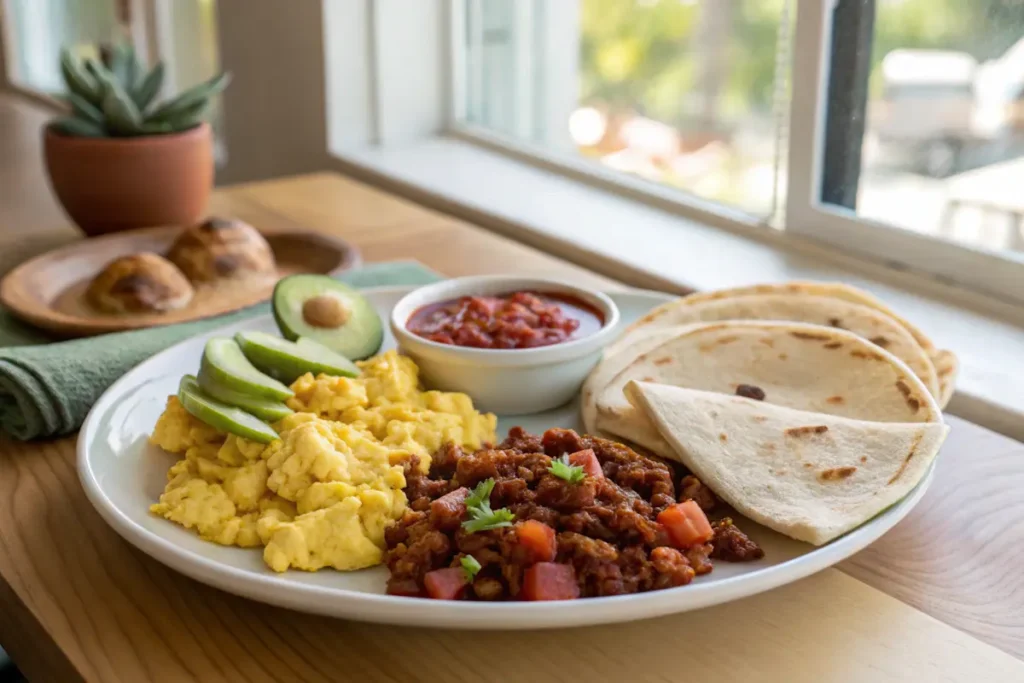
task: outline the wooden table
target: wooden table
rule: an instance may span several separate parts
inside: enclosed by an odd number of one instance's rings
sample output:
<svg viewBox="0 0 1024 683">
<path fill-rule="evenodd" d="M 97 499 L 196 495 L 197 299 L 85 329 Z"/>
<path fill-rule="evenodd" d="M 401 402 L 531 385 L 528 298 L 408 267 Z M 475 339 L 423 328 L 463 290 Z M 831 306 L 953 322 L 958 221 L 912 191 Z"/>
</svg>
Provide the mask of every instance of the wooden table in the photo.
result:
<svg viewBox="0 0 1024 683">
<path fill-rule="evenodd" d="M 0 441 L 0 641 L 32 681 L 341 681 L 725 681 L 1024 681 L 1024 445 L 951 417 L 953 431 L 939 461 L 936 481 L 919 507 L 887 536 L 843 565 L 781 589 L 720 607 L 632 624 L 565 631 L 508 634 L 404 629 L 313 617 L 238 598 L 180 576 L 131 547 L 106 526 L 87 501 L 75 474 L 75 438 L 28 444 Z M 230 188 L 216 192 L 212 211 L 241 217 L 264 229 L 310 228 L 343 236 L 360 247 L 367 262 L 413 257 L 447 275 L 501 272 L 556 274 L 590 285 L 613 288 L 614 282 L 503 238 L 336 175 L 325 174 Z M 517 668 L 496 670 L 495 659 L 515 660 Z"/>
</svg>

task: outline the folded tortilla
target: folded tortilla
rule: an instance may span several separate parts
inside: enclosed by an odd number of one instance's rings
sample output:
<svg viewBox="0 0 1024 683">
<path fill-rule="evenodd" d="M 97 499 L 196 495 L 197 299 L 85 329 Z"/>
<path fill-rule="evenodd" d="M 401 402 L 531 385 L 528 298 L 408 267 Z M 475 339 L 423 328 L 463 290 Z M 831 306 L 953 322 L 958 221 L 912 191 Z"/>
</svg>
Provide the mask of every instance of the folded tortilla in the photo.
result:
<svg viewBox="0 0 1024 683">
<path fill-rule="evenodd" d="M 855 528 L 905 497 L 925 476 L 949 430 L 940 420 L 915 423 L 874 422 L 809 412 L 735 396 L 642 382 L 630 382 L 625 389 L 630 401 L 646 414 L 672 447 L 676 456 L 703 482 L 744 516 L 787 536 L 820 546 Z"/>
<path fill-rule="evenodd" d="M 639 330 L 695 322 L 690 309 L 710 302 L 728 300 L 738 297 L 753 296 L 824 297 L 837 302 L 842 301 L 872 309 L 886 316 L 910 334 L 930 360 L 933 366 L 953 366 L 953 372 L 937 373 L 937 391 L 932 393 L 940 398 L 940 406 L 946 406 L 954 391 L 956 359 L 952 352 L 938 349 L 928 336 L 873 295 L 863 290 L 843 283 L 827 282 L 788 282 L 756 285 L 706 292 L 699 292 L 659 306 L 627 328 L 623 341 Z M 801 316 L 781 319 L 824 324 L 822 320 L 807 316 Z M 908 362 L 916 373 L 919 368 L 900 352 L 894 352 L 897 356 Z M 930 389 L 935 388 L 929 376 L 920 375 Z M 605 354 L 611 355 L 617 350 L 614 344 Z M 765 320 L 763 315 L 752 316 Z"/>
<path fill-rule="evenodd" d="M 647 417 L 628 402 L 622 389 L 633 380 L 735 395 L 741 384 L 763 390 L 765 402 L 803 410 L 877 422 L 937 422 L 941 415 L 937 402 L 919 378 L 901 361 L 887 351 L 850 332 L 836 328 L 789 322 L 765 321 L 730 321 L 692 325 L 664 331 L 671 336 L 652 348 L 643 349 L 594 396 L 596 429 L 635 442 L 661 456 L 672 458 L 672 449 Z"/>
</svg>

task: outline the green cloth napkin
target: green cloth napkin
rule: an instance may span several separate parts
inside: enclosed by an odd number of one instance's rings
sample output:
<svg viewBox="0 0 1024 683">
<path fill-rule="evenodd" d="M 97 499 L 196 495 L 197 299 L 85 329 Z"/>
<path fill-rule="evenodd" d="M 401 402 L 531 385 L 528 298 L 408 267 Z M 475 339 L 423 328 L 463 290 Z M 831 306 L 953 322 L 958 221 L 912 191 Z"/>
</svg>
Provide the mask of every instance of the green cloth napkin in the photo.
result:
<svg viewBox="0 0 1024 683">
<path fill-rule="evenodd" d="M 44 334 L 22 325 L 8 316 L 0 317 L 0 344 L 36 344 L 0 348 L 0 429 L 19 440 L 54 437 L 73 433 L 80 427 L 92 405 L 109 386 L 131 368 L 159 351 L 180 341 L 211 329 L 270 311 L 269 304 L 264 303 L 231 314 L 189 323 L 39 345 L 46 340 Z M 338 276 L 339 280 L 361 288 L 389 285 L 421 285 L 439 280 L 440 276 L 416 262 L 393 262 L 367 266 Z"/>
</svg>

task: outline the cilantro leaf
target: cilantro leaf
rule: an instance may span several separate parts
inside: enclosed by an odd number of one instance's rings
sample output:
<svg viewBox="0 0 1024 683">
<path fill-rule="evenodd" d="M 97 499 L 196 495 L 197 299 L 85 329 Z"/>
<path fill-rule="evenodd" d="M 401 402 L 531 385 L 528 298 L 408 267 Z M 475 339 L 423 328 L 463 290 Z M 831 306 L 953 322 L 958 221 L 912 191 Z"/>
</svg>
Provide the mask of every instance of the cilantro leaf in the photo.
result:
<svg viewBox="0 0 1024 683">
<path fill-rule="evenodd" d="M 514 513 L 507 509 L 492 510 L 490 506 L 490 496 L 495 484 L 494 478 L 488 478 L 477 485 L 465 501 L 468 519 L 462 522 L 462 527 L 469 533 L 510 526 L 515 517 Z"/>
<path fill-rule="evenodd" d="M 472 583 L 475 577 L 482 567 L 473 555 L 465 555 L 460 561 L 465 577 L 467 583 Z"/>
<path fill-rule="evenodd" d="M 586 478 L 586 474 L 582 466 L 571 465 L 569 460 L 568 455 L 563 454 L 560 458 L 554 459 L 548 469 L 550 473 L 567 481 L 574 484 L 580 483 Z"/>
<path fill-rule="evenodd" d="M 463 522 L 462 526 L 467 532 L 472 533 L 489 530 L 501 527 L 508 527 L 515 518 L 515 514 L 506 508 L 491 511 L 488 505 L 485 511 L 481 511 L 477 514 L 470 510 L 471 519 Z"/>
<path fill-rule="evenodd" d="M 496 481 L 492 478 L 488 478 L 478 484 L 466 498 L 464 503 L 468 509 L 478 507 L 485 505 L 489 508 L 489 502 L 490 496 Z"/>
</svg>

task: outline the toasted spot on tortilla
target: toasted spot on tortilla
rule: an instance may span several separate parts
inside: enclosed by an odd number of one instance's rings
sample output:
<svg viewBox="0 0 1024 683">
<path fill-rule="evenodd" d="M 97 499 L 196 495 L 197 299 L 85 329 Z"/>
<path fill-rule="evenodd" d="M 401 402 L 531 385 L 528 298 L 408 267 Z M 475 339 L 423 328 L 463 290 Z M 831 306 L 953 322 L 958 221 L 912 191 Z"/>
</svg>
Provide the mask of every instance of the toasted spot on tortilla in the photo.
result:
<svg viewBox="0 0 1024 683">
<path fill-rule="evenodd" d="M 818 478 L 824 481 L 832 481 L 844 479 L 854 474 L 857 468 L 854 466 L 845 466 L 843 467 L 827 469 L 819 473 Z"/>
<path fill-rule="evenodd" d="M 719 338 L 710 343 L 703 344 L 699 347 L 701 352 L 709 352 L 717 346 L 729 344 L 737 340 L 739 336 L 731 335 Z"/>
<path fill-rule="evenodd" d="M 911 409 L 912 412 L 916 413 L 920 407 L 920 401 L 916 398 L 912 396 L 912 392 L 909 386 L 902 380 L 897 380 L 896 385 L 897 388 L 903 396 L 908 405 Z"/>
<path fill-rule="evenodd" d="M 820 333 L 807 332 L 803 331 L 791 331 L 789 334 L 795 338 L 809 340 L 832 340 L 831 336 Z"/>
<path fill-rule="evenodd" d="M 834 341 L 832 342 L 828 342 L 823 345 L 825 349 L 833 350 L 838 349 L 843 347 L 843 343 L 839 341 Z"/>
<path fill-rule="evenodd" d="M 789 428 L 784 431 L 787 436 L 798 437 L 809 435 L 823 434 L 829 430 L 828 426 L 824 425 L 816 425 L 814 426 L 809 426 Z"/>
<path fill-rule="evenodd" d="M 763 344 L 771 348 L 774 348 L 774 339 L 767 337 L 763 337 L 758 340 L 761 344 Z"/>
<path fill-rule="evenodd" d="M 831 396 L 826 399 L 826 402 L 833 405 L 839 405 L 844 403 L 845 401 L 844 397 L 839 395 L 834 395 L 836 396 Z"/>
<path fill-rule="evenodd" d="M 654 365 L 658 366 L 662 366 L 670 364 L 674 362 L 674 359 L 670 357 L 663 357 L 654 361 Z"/>
<path fill-rule="evenodd" d="M 767 442 L 761 445 L 760 450 L 764 452 L 762 453 L 769 454 L 776 452 L 776 447 L 774 443 L 770 442 Z"/>
<path fill-rule="evenodd" d="M 842 328 L 841 319 L 833 317 L 834 318 L 829 318 L 828 322 L 831 327 L 838 328 Z"/>
<path fill-rule="evenodd" d="M 869 359 L 884 361 L 886 358 L 879 353 L 867 351 L 859 349 L 855 349 L 851 351 L 851 356 L 858 358 Z"/>
<path fill-rule="evenodd" d="M 867 456 L 861 456 L 860 461 L 862 463 L 866 463 L 867 461 Z"/>
<path fill-rule="evenodd" d="M 870 342 L 878 346 L 883 348 L 887 348 L 891 343 L 889 339 L 884 336 L 877 336 L 869 339 Z"/>
<path fill-rule="evenodd" d="M 646 382 L 656 382 L 655 378 L 648 376 L 644 377 L 643 377 L 641 381 Z"/>
<path fill-rule="evenodd" d="M 735 392 L 738 396 L 755 400 L 762 401 L 767 397 L 764 390 L 757 386 L 746 384 L 740 384 L 736 386 Z"/>
<path fill-rule="evenodd" d="M 898 480 L 905 470 L 910 461 L 914 456 L 919 445 L 923 437 L 923 433 L 919 433 L 911 445 L 908 453 L 901 464 L 899 469 L 887 483 L 889 486 Z"/>
<path fill-rule="evenodd" d="M 809 462 L 804 462 L 803 465 L 804 468 L 812 468 L 813 466 L 813 464 Z"/>
<path fill-rule="evenodd" d="M 754 421 L 758 423 L 763 423 L 768 419 L 764 416 L 762 415 L 755 415 L 753 418 Z"/>
<path fill-rule="evenodd" d="M 719 433 L 719 439 L 722 443 L 726 443 L 728 440 L 727 434 L 723 433 Z"/>
<path fill-rule="evenodd" d="M 648 357 L 648 354 L 644 353 L 645 354 L 641 354 L 637 357 L 637 361 L 646 361 Z"/>
<path fill-rule="evenodd" d="M 784 353 L 780 353 L 778 357 L 779 357 L 779 359 L 784 361 L 788 359 L 788 354 Z"/>
<path fill-rule="evenodd" d="M 594 392 L 590 389 L 588 389 L 585 393 L 585 400 L 589 401 L 592 397 Z"/>
</svg>

